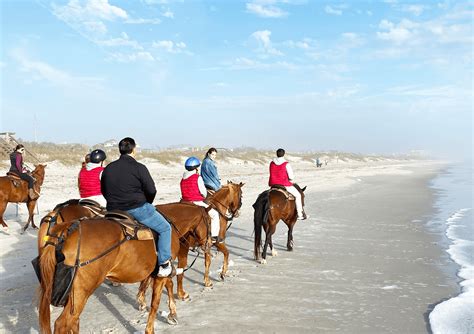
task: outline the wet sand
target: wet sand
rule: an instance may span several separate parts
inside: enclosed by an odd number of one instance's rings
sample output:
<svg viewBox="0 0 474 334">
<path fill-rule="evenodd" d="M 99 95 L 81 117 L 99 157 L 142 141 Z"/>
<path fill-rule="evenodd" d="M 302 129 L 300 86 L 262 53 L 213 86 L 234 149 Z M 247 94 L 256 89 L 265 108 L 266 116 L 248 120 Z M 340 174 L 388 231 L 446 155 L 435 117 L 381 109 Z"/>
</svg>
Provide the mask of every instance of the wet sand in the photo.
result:
<svg viewBox="0 0 474 334">
<path fill-rule="evenodd" d="M 308 185 L 306 207 L 311 219 L 297 223 L 294 232 L 295 248 L 293 252 L 286 252 L 286 226 L 280 222 L 273 241 L 279 253 L 277 257 L 268 256 L 266 266 L 253 261 L 253 211 L 251 206 L 259 192 L 265 189 L 266 167 L 247 168 L 245 173 L 221 165 L 221 175 L 234 175 L 233 180 L 246 182 L 242 215 L 232 224 L 226 241 L 231 253 L 231 265 L 228 278 L 222 283 L 218 278 L 218 270 L 222 262 L 222 254 L 213 259 L 211 276 L 214 288 L 203 288 L 203 267 L 201 257 L 186 274 L 185 287 L 191 295 L 191 301 L 178 301 L 179 324 L 173 327 L 168 325 L 162 313 L 156 321 L 155 329 L 159 332 L 209 333 L 236 332 L 257 333 L 429 333 L 427 315 L 435 304 L 457 292 L 455 268 L 442 249 L 442 233 L 425 227 L 432 211 L 433 192 L 426 186 L 436 169 L 407 164 L 396 167 L 390 166 L 348 166 L 316 171 L 313 166 L 301 165 L 296 169 L 301 185 Z M 1 265 L 5 268 L 0 277 L 1 298 L 0 331 L 7 333 L 29 333 L 38 331 L 37 314 L 32 303 L 36 281 L 29 262 L 35 255 L 36 236 L 34 230 L 20 236 L 13 230 L 10 235 L 0 234 L 0 242 L 7 241 L 1 249 Z M 143 331 L 148 313 L 138 311 L 135 302 L 137 284 L 114 287 L 103 284 L 90 299 L 81 318 L 81 333 L 131 333 Z M 162 196 L 157 202 L 172 200 L 175 190 L 165 185 L 175 177 L 162 170 L 160 179 L 163 186 Z M 162 297 L 160 312 L 167 311 L 166 298 Z M 16 219 L 11 210 L 6 222 L 10 223 Z M 57 317 L 62 309 L 56 307 L 51 318 Z M 51 192 L 59 186 L 51 185 Z"/>
</svg>

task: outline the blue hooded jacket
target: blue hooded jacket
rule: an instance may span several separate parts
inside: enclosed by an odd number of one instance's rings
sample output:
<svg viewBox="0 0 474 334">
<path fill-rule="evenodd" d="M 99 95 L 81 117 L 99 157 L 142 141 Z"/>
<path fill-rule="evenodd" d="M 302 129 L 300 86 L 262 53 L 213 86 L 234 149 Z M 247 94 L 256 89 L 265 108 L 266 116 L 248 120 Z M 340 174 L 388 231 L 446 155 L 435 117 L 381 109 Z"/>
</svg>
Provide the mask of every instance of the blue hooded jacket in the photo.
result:
<svg viewBox="0 0 474 334">
<path fill-rule="evenodd" d="M 220 189 L 221 188 L 221 184 L 217 169 L 213 160 L 207 157 L 203 160 L 201 168 L 201 175 L 206 186 L 216 191 Z"/>
</svg>

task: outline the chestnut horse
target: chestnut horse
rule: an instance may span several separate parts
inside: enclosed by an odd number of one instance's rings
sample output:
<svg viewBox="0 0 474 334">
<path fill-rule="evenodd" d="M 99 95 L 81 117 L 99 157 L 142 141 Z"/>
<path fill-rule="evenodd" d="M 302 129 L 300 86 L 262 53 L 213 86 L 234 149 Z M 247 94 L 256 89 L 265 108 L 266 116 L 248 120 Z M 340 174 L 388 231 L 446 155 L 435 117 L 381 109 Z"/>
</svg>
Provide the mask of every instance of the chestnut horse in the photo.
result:
<svg viewBox="0 0 474 334">
<path fill-rule="evenodd" d="M 3 228 L 9 228 L 3 219 L 3 215 L 9 202 L 22 203 L 26 203 L 28 209 L 29 215 L 27 223 L 22 228 L 22 233 L 28 228 L 30 221 L 33 228 L 38 229 L 34 222 L 34 209 L 36 205 L 37 199 L 31 200 L 28 194 L 28 185 L 27 181 L 14 178 L 10 176 L 0 177 L 0 223 Z M 36 180 L 35 185 L 35 190 L 39 193 L 44 180 L 46 165 L 38 164 L 32 172 L 32 176 Z M 15 183 L 19 184 L 16 187 Z"/>
<path fill-rule="evenodd" d="M 208 205 L 217 209 L 220 215 L 220 220 L 221 226 L 219 236 L 221 240 L 225 239 L 227 228 L 227 222 L 239 216 L 239 212 L 241 205 L 243 183 L 238 184 L 230 182 L 219 190 L 207 198 Z M 181 240 L 178 256 L 178 267 L 183 268 L 187 266 L 187 260 L 189 249 L 200 245 L 198 241 L 191 235 L 186 238 Z M 229 251 L 223 241 L 214 245 L 218 250 L 224 254 L 224 259 L 223 268 L 220 276 L 222 280 L 224 279 L 228 268 L 228 263 Z M 183 289 L 183 284 L 184 273 L 177 275 L 177 295 L 179 299 L 184 300 L 189 299 L 189 294 Z M 146 289 L 150 282 L 142 282 L 137 297 L 138 302 L 143 308 Z M 210 256 L 208 260 L 206 253 L 205 259 L 204 285 L 208 287 L 212 286 L 209 276 Z M 167 214 L 162 205 L 158 205 L 159 211 Z M 197 205 L 191 204 L 187 204 L 192 207 L 198 207 Z"/>
<path fill-rule="evenodd" d="M 55 208 L 41 219 L 37 240 L 38 246 L 38 254 L 41 255 L 41 251 L 46 243 L 45 237 L 52 226 L 56 224 L 62 224 L 67 223 L 69 224 L 78 219 L 90 218 L 100 216 L 104 216 L 105 212 L 105 208 L 101 207 L 99 203 L 88 199 L 82 200 L 76 199 L 72 199 L 56 205 Z"/>
<path fill-rule="evenodd" d="M 297 219 L 295 200 L 287 197 L 288 193 L 280 189 L 271 188 L 270 190 L 265 191 L 258 196 L 257 200 L 253 206 L 255 210 L 254 215 L 254 230 L 255 234 L 254 241 L 254 256 L 256 260 L 260 259 L 262 227 L 266 235 L 265 243 L 263 249 L 261 263 L 265 265 L 267 248 L 269 245 L 272 252 L 272 256 L 276 256 L 277 252 L 273 247 L 272 236 L 275 232 L 277 223 L 281 220 L 288 226 L 287 250 L 292 251 L 294 245 L 292 231 Z M 307 187 L 301 188 L 296 184 L 292 184 L 300 193 L 304 207 L 304 192 Z"/>
<path fill-rule="evenodd" d="M 107 278 L 114 282 L 131 283 L 143 281 L 150 277 L 156 263 L 155 245 L 153 240 L 129 240 L 125 238 L 122 226 L 114 220 L 102 218 L 94 218 L 60 224 L 56 224 L 49 229 L 48 242 L 42 250 L 39 262 L 41 277 L 39 305 L 39 320 L 41 333 L 51 333 L 50 318 L 50 305 L 52 301 L 52 290 L 57 261 L 56 256 L 56 246 L 60 235 L 64 241 L 62 245 L 63 263 L 68 266 L 74 268 L 75 274 L 69 296 L 66 302 L 62 313 L 55 322 L 55 333 L 79 333 L 79 318 L 88 298 L 103 281 Z M 186 208 L 181 204 L 174 204 L 175 208 L 168 213 L 170 219 L 176 219 L 176 225 L 180 227 L 172 230 L 171 252 L 173 259 L 177 256 L 181 238 L 186 235 L 193 234 L 203 246 L 205 252 L 209 254 L 208 243 L 209 218 L 204 208 Z M 172 289 L 171 278 L 151 278 L 153 282 L 153 291 L 152 300 L 145 332 L 154 334 L 154 322 L 159 305 L 163 287 L 170 284 Z M 176 306 L 172 293 L 169 299 L 170 317 L 176 317 Z M 189 219 L 190 214 L 193 218 Z"/>
</svg>

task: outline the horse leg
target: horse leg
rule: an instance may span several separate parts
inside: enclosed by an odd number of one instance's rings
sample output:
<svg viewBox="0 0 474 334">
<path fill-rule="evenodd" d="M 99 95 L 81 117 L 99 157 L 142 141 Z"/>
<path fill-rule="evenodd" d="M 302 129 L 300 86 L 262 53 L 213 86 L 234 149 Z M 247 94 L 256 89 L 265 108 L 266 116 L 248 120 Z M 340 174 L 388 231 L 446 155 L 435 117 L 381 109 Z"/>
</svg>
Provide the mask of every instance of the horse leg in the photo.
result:
<svg viewBox="0 0 474 334">
<path fill-rule="evenodd" d="M 288 233 L 287 246 L 287 250 L 289 251 L 293 251 L 293 247 L 294 245 L 292 232 L 293 230 L 294 222 L 293 224 L 289 224 Z"/>
<path fill-rule="evenodd" d="M 262 259 L 261 263 L 264 264 L 266 264 L 266 256 L 267 248 L 269 244 L 272 244 L 272 236 L 276 229 L 276 222 L 274 225 L 273 222 L 270 220 L 269 220 L 266 225 L 268 226 L 265 228 L 266 233 L 266 237 L 264 246 L 262 254 Z"/>
<path fill-rule="evenodd" d="M 220 243 L 218 243 L 217 242 L 216 247 L 222 254 L 223 252 L 224 258 L 222 270 L 220 276 L 222 280 L 224 280 L 228 269 L 229 252 L 224 242 Z"/>
<path fill-rule="evenodd" d="M 0 204 L 0 223 L 1 225 L 4 229 L 8 229 L 8 225 L 5 222 L 3 218 L 3 215 L 6 209 L 8 202 L 1 201 Z"/>
<path fill-rule="evenodd" d="M 70 333 L 79 334 L 79 318 L 91 293 L 87 293 L 85 289 L 76 289 L 72 288 L 68 301 L 65 306 L 61 314 L 55 322 L 54 331 L 55 334 Z M 92 292 L 95 290 L 91 290 Z"/>
<path fill-rule="evenodd" d="M 140 283 L 139 290 L 137 294 L 137 298 L 138 308 L 140 311 L 145 311 L 146 309 L 146 303 L 145 299 L 146 291 L 152 280 L 152 278 L 153 277 L 149 276 Z"/>
<path fill-rule="evenodd" d="M 167 279 L 168 278 L 154 278 L 153 283 L 153 291 L 151 305 L 145 331 L 145 334 L 154 334 L 154 323 L 159 306 L 162 291 Z"/>
<path fill-rule="evenodd" d="M 34 229 L 38 229 L 38 226 L 35 225 L 34 220 L 34 210 L 36 206 L 37 202 L 36 200 L 32 201 L 27 203 L 27 204 L 29 215 L 29 221 L 31 221 L 32 227 Z"/>
<path fill-rule="evenodd" d="M 210 251 L 206 251 L 204 255 L 205 257 L 205 266 L 204 283 L 205 287 L 212 287 L 213 285 L 209 277 L 210 268 L 211 262 L 211 258 Z"/>
<path fill-rule="evenodd" d="M 190 298 L 188 293 L 184 290 L 183 285 L 184 272 L 181 274 L 177 275 L 177 294 L 178 298 L 182 300 L 186 300 Z M 179 250 L 178 255 L 178 268 L 186 268 L 187 264 L 187 257 L 189 250 L 189 249 L 186 245 L 182 245 Z"/>
<path fill-rule="evenodd" d="M 176 308 L 176 303 L 174 298 L 173 289 L 173 282 L 171 278 L 169 278 L 166 283 L 166 287 L 168 295 L 168 305 L 170 312 L 167 318 L 168 324 L 172 325 L 176 325 L 178 324 L 178 320 Z"/>
<path fill-rule="evenodd" d="M 33 229 L 34 228 L 37 228 L 33 221 L 34 212 L 34 208 L 36 203 L 36 201 L 29 201 L 28 203 L 27 201 L 27 206 L 29 215 L 28 219 L 24 226 L 22 228 L 20 233 L 23 234 L 27 229 L 31 221 Z"/>
</svg>

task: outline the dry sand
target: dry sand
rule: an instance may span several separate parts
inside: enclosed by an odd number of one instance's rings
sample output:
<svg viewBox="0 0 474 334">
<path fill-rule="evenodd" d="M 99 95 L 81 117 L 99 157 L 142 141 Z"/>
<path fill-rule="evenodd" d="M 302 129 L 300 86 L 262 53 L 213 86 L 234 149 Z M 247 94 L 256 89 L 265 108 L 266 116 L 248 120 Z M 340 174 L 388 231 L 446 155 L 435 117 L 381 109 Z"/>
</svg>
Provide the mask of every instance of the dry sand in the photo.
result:
<svg viewBox="0 0 474 334">
<path fill-rule="evenodd" d="M 275 257 L 268 256 L 268 264 L 262 265 L 253 260 L 253 210 L 251 206 L 259 193 L 267 187 L 267 165 L 221 163 L 218 167 L 222 178 L 245 183 L 242 214 L 231 226 L 226 242 L 231 252 L 229 276 L 223 283 L 218 278 L 218 271 L 222 263 L 222 255 L 215 256 L 211 269 L 214 288 L 203 288 L 203 265 L 201 257 L 187 273 L 184 286 L 191 295 L 191 301 L 178 302 L 179 325 L 170 327 L 161 314 L 155 324 L 156 332 L 215 333 L 227 332 L 266 333 L 428 333 L 427 315 L 434 304 L 458 292 L 454 267 L 442 249 L 443 233 L 426 228 L 434 195 L 427 185 L 440 165 L 426 162 L 385 160 L 377 162 L 341 162 L 320 168 L 303 161 L 293 163 L 298 183 L 303 186 L 307 185 L 306 210 L 311 217 L 306 221 L 298 222 L 294 230 L 295 248 L 293 252 L 286 252 L 286 227 L 280 222 L 274 239 L 279 255 Z M 0 232 L 0 294 L 1 298 L 0 333 L 36 333 L 38 329 L 34 297 L 37 283 L 30 261 L 36 254 L 36 231 L 30 230 L 20 236 L 19 229 L 26 219 L 26 210 L 22 204 L 16 217 L 16 205 L 10 204 L 5 215 L 10 233 Z M 138 311 L 135 302 L 136 284 L 114 287 L 103 284 L 89 300 L 81 318 L 81 333 L 131 333 L 144 331 L 147 313 Z M 76 179 L 78 170 L 54 162 L 49 164 L 36 222 L 56 204 L 70 198 L 77 198 Z M 159 189 L 155 203 L 173 202 L 179 198 L 179 182 L 182 170 L 178 165 L 166 166 L 150 161 L 145 161 Z M 167 304 L 163 296 L 159 312 L 166 312 Z M 62 309 L 54 308 L 52 318 L 56 318 Z"/>
</svg>

